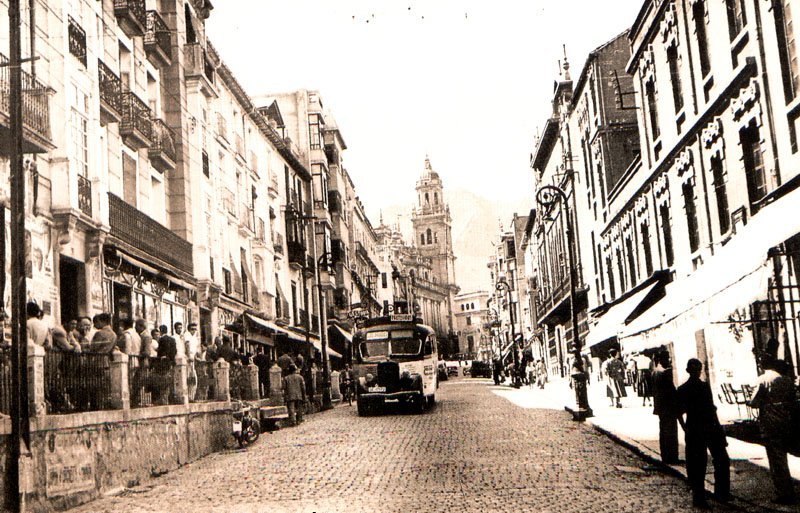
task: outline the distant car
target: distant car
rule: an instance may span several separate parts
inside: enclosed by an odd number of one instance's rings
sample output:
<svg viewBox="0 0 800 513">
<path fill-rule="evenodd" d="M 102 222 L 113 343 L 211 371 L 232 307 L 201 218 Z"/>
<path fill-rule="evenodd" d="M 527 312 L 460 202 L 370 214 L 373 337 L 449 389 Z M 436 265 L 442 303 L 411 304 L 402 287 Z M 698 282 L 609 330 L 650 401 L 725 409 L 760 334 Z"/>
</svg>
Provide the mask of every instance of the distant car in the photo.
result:
<svg viewBox="0 0 800 513">
<path fill-rule="evenodd" d="M 473 360 L 471 367 L 471 376 L 473 377 L 492 378 L 492 371 L 491 367 L 489 363 L 476 360 Z"/>
</svg>

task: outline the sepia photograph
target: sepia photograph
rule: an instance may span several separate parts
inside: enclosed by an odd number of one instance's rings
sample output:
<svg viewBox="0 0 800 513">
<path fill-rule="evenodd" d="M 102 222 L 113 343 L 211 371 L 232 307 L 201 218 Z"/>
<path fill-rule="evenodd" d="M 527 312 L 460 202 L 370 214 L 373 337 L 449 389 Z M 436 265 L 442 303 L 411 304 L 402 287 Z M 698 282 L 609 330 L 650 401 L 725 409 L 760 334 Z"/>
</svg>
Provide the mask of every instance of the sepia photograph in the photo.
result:
<svg viewBox="0 0 800 513">
<path fill-rule="evenodd" d="M 799 0 L 0 0 L 0 513 L 553 513 L 800 512 L 800 164 Z"/>
</svg>

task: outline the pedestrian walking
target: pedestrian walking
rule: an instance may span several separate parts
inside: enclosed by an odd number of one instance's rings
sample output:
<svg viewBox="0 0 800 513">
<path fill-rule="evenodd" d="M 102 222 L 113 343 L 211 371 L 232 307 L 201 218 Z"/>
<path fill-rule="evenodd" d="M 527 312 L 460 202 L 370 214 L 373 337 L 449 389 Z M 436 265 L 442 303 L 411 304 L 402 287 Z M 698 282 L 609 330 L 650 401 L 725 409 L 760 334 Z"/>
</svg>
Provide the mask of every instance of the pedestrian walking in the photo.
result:
<svg viewBox="0 0 800 513">
<path fill-rule="evenodd" d="M 609 350 L 609 357 L 604 363 L 604 373 L 607 378 L 606 382 L 607 386 L 607 395 L 611 401 L 611 407 L 622 408 L 621 398 L 627 396 L 624 383 L 625 377 L 625 364 L 618 358 L 618 353 L 616 349 Z"/>
<path fill-rule="evenodd" d="M 687 363 L 686 369 L 689 375 L 688 380 L 678 387 L 676 394 L 679 415 L 687 415 L 684 424 L 685 436 L 687 477 L 693 494 L 693 503 L 696 507 L 708 508 L 705 493 L 705 478 L 708 456 L 710 451 L 714 468 L 714 496 L 718 501 L 725 502 L 730 501 L 730 460 L 726 449 L 727 443 L 724 432 L 717 416 L 711 389 L 708 383 L 699 379 L 704 365 L 698 359 L 692 358 Z"/>
<path fill-rule="evenodd" d="M 758 423 L 765 445 L 771 476 L 776 492 L 776 496 L 773 502 L 780 504 L 797 504 L 797 499 L 788 463 L 787 451 L 796 445 L 799 435 L 795 423 L 798 419 L 797 390 L 791 378 L 779 372 L 780 364 L 776 365 L 777 359 L 768 354 L 761 358 L 761 363 L 764 373 L 758 378 L 756 392 L 749 403 L 751 407 L 759 409 Z"/>
<path fill-rule="evenodd" d="M 632 357 L 635 361 L 637 371 L 636 382 L 636 391 L 638 396 L 642 398 L 642 406 L 646 406 L 648 402 L 653 406 L 652 377 L 652 372 L 653 362 L 644 353 L 638 353 Z"/>
<path fill-rule="evenodd" d="M 667 464 L 678 464 L 679 456 L 678 449 L 679 445 L 678 436 L 678 411 L 676 391 L 673 380 L 673 373 L 670 356 L 667 351 L 662 351 L 655 356 L 656 366 L 652 376 L 653 386 L 653 414 L 659 416 L 659 444 L 662 461 Z"/>
<path fill-rule="evenodd" d="M 499 386 L 500 382 L 500 378 L 502 373 L 502 365 L 499 358 L 495 358 L 493 361 L 493 365 L 492 368 L 494 384 Z"/>
<path fill-rule="evenodd" d="M 283 380 L 283 392 L 287 407 L 289 419 L 289 424 L 293 426 L 303 421 L 303 411 L 306 398 L 306 386 L 305 381 L 301 375 L 297 372 L 297 368 L 294 364 L 290 364 L 288 368 L 288 374 Z"/>
</svg>

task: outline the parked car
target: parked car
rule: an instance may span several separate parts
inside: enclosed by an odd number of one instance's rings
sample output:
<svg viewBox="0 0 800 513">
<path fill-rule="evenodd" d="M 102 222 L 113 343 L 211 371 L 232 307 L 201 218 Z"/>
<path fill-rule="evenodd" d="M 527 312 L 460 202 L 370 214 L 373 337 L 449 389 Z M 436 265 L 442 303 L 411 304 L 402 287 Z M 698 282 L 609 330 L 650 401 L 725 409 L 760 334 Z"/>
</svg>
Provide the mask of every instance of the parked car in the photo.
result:
<svg viewBox="0 0 800 513">
<path fill-rule="evenodd" d="M 470 373 L 472 377 L 492 378 L 492 371 L 491 366 L 489 363 L 477 360 L 473 360 Z"/>
</svg>

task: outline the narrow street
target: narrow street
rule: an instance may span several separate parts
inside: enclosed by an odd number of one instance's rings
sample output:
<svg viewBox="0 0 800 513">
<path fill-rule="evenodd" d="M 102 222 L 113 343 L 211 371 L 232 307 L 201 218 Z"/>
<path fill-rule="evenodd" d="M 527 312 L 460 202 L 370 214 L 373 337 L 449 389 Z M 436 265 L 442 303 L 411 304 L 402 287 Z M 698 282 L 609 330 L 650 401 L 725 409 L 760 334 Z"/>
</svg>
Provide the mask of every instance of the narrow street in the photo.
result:
<svg viewBox="0 0 800 513">
<path fill-rule="evenodd" d="M 683 481 L 659 471 L 588 426 L 574 423 L 564 411 L 520 408 L 492 391 L 496 389 L 485 380 L 459 379 L 442 382 L 436 408 L 420 416 L 389 411 L 382 415 L 363 418 L 356 416 L 355 406 L 340 406 L 329 412 L 310 416 L 302 426 L 265 434 L 248 450 L 215 454 L 122 494 L 85 505 L 74 512 L 124 511 L 128 513 L 164 511 L 221 512 L 405 512 L 409 511 L 542 512 L 621 512 L 692 511 L 691 499 Z"/>
</svg>

